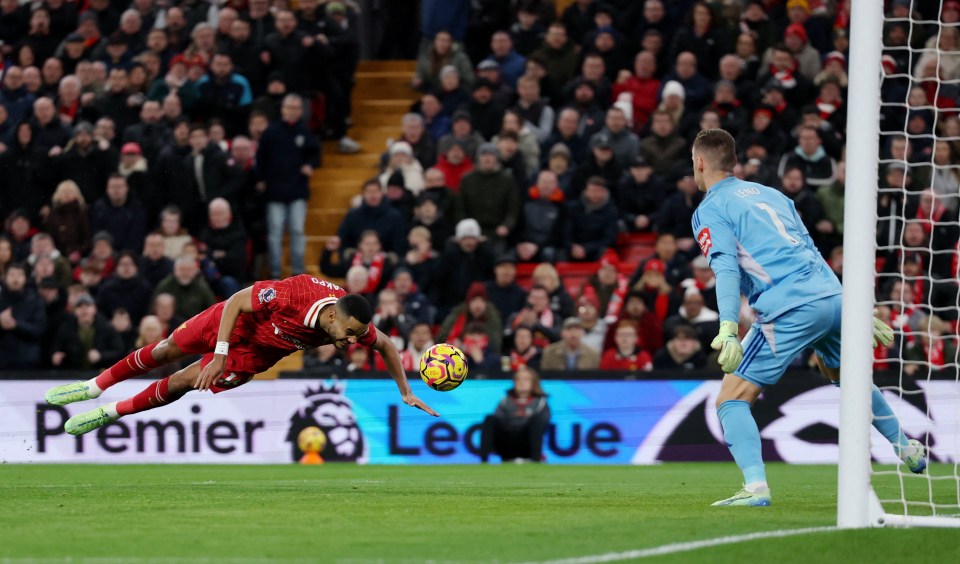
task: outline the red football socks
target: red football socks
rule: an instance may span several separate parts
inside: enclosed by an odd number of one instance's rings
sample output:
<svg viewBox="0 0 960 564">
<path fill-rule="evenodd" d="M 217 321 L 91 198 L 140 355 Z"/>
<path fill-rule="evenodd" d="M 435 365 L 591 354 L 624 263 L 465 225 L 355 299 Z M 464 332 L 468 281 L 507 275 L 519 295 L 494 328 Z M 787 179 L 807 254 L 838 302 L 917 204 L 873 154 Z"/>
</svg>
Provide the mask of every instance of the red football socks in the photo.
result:
<svg viewBox="0 0 960 564">
<path fill-rule="evenodd" d="M 145 374 L 160 365 L 152 356 L 152 352 L 158 343 L 154 343 L 136 350 L 118 362 L 95 378 L 95 382 L 100 391 L 105 390 L 117 383 L 139 375 Z"/>
<path fill-rule="evenodd" d="M 131 398 L 117 402 L 116 409 L 118 415 L 123 416 L 144 411 L 165 405 L 173 402 L 180 398 L 184 394 L 170 394 L 169 389 L 169 383 L 170 377 L 167 377 L 152 383 L 142 391 Z"/>
</svg>

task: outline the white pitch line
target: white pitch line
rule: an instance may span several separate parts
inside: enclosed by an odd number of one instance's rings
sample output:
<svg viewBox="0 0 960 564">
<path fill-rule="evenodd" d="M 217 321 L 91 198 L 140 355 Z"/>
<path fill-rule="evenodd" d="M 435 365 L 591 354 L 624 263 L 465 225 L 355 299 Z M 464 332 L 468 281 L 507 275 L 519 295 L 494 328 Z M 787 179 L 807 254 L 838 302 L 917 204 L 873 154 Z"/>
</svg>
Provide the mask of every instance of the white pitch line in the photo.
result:
<svg viewBox="0 0 960 564">
<path fill-rule="evenodd" d="M 770 538 L 780 538 L 815 533 L 837 531 L 837 526 L 825 526 L 763 532 L 721 537 L 688 542 L 667 544 L 651 548 L 578 557 L 545 561 L 541 564 L 591 564 L 659 556 L 690 551 L 704 548 Z"/>
</svg>

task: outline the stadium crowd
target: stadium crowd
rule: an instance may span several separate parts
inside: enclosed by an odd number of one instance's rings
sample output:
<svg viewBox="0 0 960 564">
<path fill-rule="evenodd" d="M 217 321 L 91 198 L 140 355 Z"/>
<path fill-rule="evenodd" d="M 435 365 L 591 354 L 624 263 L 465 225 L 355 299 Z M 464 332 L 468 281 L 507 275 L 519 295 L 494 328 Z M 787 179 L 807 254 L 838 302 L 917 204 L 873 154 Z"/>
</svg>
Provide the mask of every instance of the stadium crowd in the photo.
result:
<svg viewBox="0 0 960 564">
<path fill-rule="evenodd" d="M 735 136 L 740 154 L 736 176 L 779 188 L 789 197 L 831 268 L 842 278 L 849 1 L 810 0 L 608 0 L 576 0 L 558 13 L 553 1 L 422 0 L 421 39 L 413 86 L 420 92 L 388 150 L 320 257 L 303 257 L 308 176 L 321 164 L 318 138 L 339 139 L 341 152 L 359 150 L 347 134 L 352 77 L 358 60 L 357 7 L 348 2 L 261 0 L 215 2 L 184 0 L 170 7 L 151 0 L 0 1 L 0 44 L 4 64 L 0 100 L 0 202 L 6 235 L 0 240 L 0 368 L 107 367 L 134 347 L 160 339 L 193 315 L 252 281 L 263 268 L 279 277 L 284 226 L 289 224 L 293 273 L 317 258 L 321 272 L 371 299 L 377 327 L 396 339 L 407 369 L 434 340 L 460 345 L 474 369 L 496 371 L 525 365 L 546 370 L 686 370 L 706 367 L 718 320 L 713 274 L 691 230 L 691 217 L 702 197 L 693 179 L 688 148 L 699 129 L 722 127 Z M 899 331 L 896 343 L 875 353 L 881 369 L 908 360 L 907 371 L 956 363 L 960 175 L 960 2 L 887 1 L 883 64 L 877 294 L 880 315 Z M 361 347 L 344 356 L 325 346 L 307 355 L 306 365 L 366 370 L 383 367 Z M 748 329 L 753 313 L 742 307 L 741 329 Z"/>
</svg>

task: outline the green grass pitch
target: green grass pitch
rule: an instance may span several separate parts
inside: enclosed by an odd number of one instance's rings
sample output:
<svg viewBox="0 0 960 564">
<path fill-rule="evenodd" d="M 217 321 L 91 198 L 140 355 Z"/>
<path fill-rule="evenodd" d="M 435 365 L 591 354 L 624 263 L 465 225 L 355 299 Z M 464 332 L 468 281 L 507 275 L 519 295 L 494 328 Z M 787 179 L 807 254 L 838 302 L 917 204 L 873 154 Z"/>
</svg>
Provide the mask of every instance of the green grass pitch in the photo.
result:
<svg viewBox="0 0 960 564">
<path fill-rule="evenodd" d="M 717 464 L 666 464 L 655 467 L 518 465 L 404 467 L 327 465 L 317 467 L 157 465 L 147 466 L 48 465 L 0 465 L 0 562 L 94 561 L 125 562 L 399 562 L 515 562 L 584 557 L 754 532 L 834 525 L 835 519 L 836 467 L 768 465 L 775 505 L 769 508 L 710 508 L 708 503 L 735 493 L 740 475 L 733 463 Z M 960 562 L 960 529 L 886 529 L 821 533 L 753 541 L 651 558 L 645 561 L 667 562 L 802 563 Z M 935 495 L 942 502 L 956 502 L 956 483 L 943 479 L 945 491 Z M 925 495 L 927 481 L 915 481 L 916 495 Z M 938 467 L 934 473 L 952 473 L 952 468 Z"/>
</svg>

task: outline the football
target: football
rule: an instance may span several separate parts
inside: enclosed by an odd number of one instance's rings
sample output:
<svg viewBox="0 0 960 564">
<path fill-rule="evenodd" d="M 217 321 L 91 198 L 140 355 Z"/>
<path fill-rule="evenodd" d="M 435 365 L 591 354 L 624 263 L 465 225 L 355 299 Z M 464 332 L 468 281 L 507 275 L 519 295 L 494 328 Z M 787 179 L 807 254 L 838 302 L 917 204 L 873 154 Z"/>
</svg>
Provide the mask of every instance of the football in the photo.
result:
<svg viewBox="0 0 960 564">
<path fill-rule="evenodd" d="M 305 453 L 318 453 L 322 451 L 326 445 L 327 438 L 324 432 L 314 425 L 301 430 L 298 436 L 298 445 L 301 451 Z"/>
<path fill-rule="evenodd" d="M 443 343 L 430 347 L 421 357 L 419 367 L 420 376 L 427 385 L 438 391 L 450 391 L 461 385 L 465 379 L 468 371 L 466 358 L 461 350 L 454 346 Z"/>
</svg>

